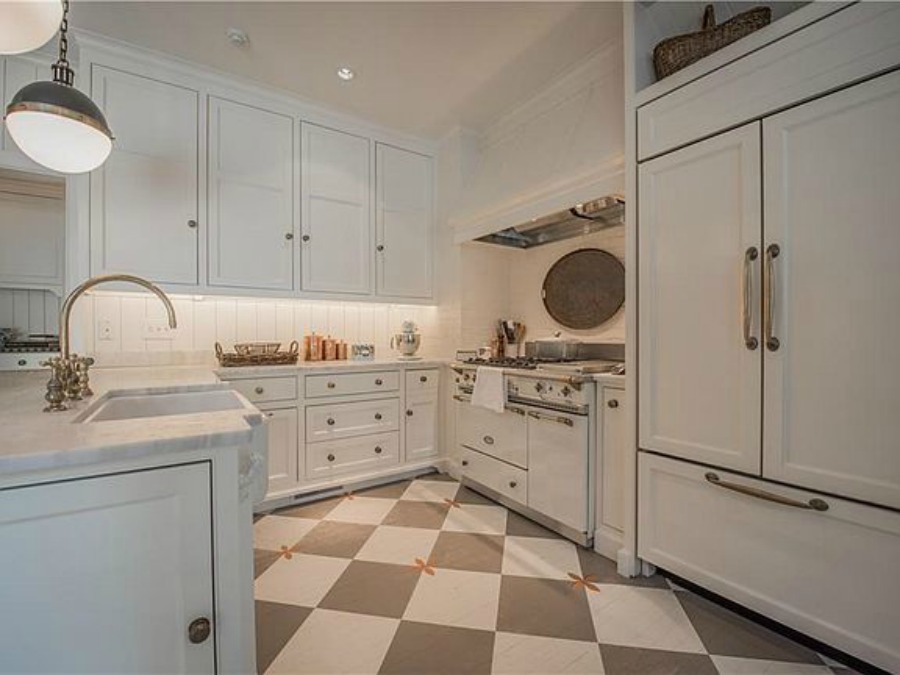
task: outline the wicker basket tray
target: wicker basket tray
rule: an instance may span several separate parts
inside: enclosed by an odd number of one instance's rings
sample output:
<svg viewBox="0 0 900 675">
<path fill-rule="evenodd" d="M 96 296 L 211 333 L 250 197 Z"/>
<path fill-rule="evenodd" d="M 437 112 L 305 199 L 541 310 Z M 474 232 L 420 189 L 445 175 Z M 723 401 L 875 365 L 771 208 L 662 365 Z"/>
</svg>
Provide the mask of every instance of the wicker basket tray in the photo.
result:
<svg viewBox="0 0 900 675">
<path fill-rule="evenodd" d="M 299 346 L 297 341 L 292 341 L 288 351 L 283 352 L 277 351 L 265 353 L 249 353 L 241 354 L 224 352 L 220 343 L 216 342 L 215 347 L 216 357 L 222 367 L 260 366 L 271 365 L 291 365 L 297 363 L 299 354 Z"/>
<path fill-rule="evenodd" d="M 662 79 L 739 39 L 771 23 L 771 9 L 767 7 L 756 7 L 735 16 L 731 19 L 719 25 L 715 23 L 715 11 L 713 5 L 706 5 L 704 12 L 701 31 L 665 39 L 654 48 L 653 60 L 657 78 Z"/>
</svg>

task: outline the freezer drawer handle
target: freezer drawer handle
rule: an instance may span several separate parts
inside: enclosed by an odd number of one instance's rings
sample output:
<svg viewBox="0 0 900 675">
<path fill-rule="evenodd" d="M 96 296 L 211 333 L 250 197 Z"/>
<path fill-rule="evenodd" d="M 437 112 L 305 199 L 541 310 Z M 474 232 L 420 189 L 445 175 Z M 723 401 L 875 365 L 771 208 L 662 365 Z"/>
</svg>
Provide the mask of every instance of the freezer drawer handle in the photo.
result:
<svg viewBox="0 0 900 675">
<path fill-rule="evenodd" d="M 713 472 L 707 472 L 704 477 L 708 482 L 718 487 L 730 490 L 753 497 L 787 506 L 803 509 L 823 512 L 829 509 L 828 503 L 821 499 L 817 498 L 810 499 L 808 502 L 804 502 L 792 499 L 773 493 L 749 486 L 742 485 L 721 480 L 718 475 Z"/>
<path fill-rule="evenodd" d="M 534 419 L 550 421 L 566 425 L 571 427 L 574 426 L 574 421 L 569 418 L 561 416 L 553 416 L 543 415 L 534 411 L 528 411 L 528 416 L 534 418 Z"/>
</svg>

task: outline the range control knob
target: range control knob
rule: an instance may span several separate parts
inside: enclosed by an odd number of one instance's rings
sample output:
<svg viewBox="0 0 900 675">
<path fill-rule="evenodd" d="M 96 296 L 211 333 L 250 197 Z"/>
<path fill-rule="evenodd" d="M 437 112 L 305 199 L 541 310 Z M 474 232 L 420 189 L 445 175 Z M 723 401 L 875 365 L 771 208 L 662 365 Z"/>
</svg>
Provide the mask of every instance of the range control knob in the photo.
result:
<svg viewBox="0 0 900 675">
<path fill-rule="evenodd" d="M 539 393 L 543 391 L 545 389 L 545 385 L 541 382 L 539 381 L 534 384 L 534 390 Z"/>
<path fill-rule="evenodd" d="M 560 391 L 564 397 L 568 397 L 571 395 L 572 391 L 568 386 L 564 386 Z"/>
</svg>

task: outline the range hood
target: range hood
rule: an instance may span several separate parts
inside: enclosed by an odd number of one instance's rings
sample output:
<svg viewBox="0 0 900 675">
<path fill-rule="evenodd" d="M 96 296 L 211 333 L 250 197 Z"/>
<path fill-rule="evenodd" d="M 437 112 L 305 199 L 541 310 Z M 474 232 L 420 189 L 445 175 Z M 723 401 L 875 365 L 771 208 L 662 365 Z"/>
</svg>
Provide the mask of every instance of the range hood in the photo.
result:
<svg viewBox="0 0 900 675">
<path fill-rule="evenodd" d="M 619 195 L 610 195 L 578 204 L 571 208 L 529 221 L 521 225 L 505 229 L 476 239 L 477 241 L 521 249 L 527 249 L 557 241 L 584 235 L 624 224 L 624 198 Z"/>
</svg>

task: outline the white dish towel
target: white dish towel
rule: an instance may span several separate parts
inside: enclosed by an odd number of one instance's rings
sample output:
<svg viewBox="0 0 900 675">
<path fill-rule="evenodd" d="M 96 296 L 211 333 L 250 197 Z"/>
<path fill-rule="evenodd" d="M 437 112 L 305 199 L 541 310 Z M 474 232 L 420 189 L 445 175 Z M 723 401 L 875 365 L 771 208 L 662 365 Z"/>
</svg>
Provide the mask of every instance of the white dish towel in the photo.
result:
<svg viewBox="0 0 900 675">
<path fill-rule="evenodd" d="M 476 373 L 476 379 L 471 401 L 472 405 L 479 406 L 498 413 L 504 413 L 507 398 L 507 394 L 504 377 L 504 370 L 497 368 L 478 366 Z"/>
</svg>

